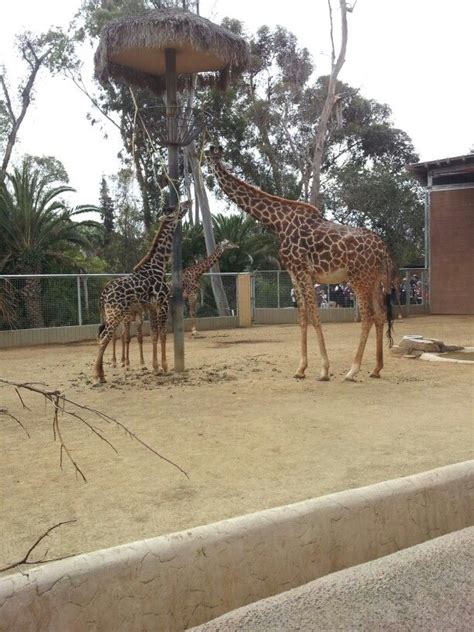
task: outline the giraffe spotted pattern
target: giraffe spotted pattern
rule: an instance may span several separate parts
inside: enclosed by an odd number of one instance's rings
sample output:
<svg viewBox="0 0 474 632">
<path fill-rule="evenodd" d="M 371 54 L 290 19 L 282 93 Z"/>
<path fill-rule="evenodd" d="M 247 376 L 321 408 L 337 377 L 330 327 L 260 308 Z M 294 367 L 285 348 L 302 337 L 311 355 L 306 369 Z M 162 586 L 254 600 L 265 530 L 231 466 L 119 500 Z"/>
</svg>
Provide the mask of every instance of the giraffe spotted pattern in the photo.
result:
<svg viewBox="0 0 474 632">
<path fill-rule="evenodd" d="M 316 330 L 322 361 L 321 380 L 329 380 L 329 362 L 321 326 L 318 309 L 314 299 L 313 282 L 326 283 L 350 282 L 357 297 L 362 323 L 361 337 L 355 357 L 345 379 L 352 380 L 360 368 L 367 338 L 371 328 L 375 323 L 377 344 L 376 365 L 370 376 L 378 378 L 383 367 L 383 329 L 386 316 L 389 324 L 389 337 L 391 330 L 391 307 L 388 296 L 391 290 L 394 266 L 385 244 L 377 234 L 367 229 L 350 227 L 325 220 L 318 208 L 304 202 L 288 200 L 271 195 L 243 181 L 230 173 L 222 162 L 222 148 L 211 146 L 206 153 L 209 165 L 214 172 L 222 190 L 236 205 L 277 234 L 280 241 L 280 261 L 289 272 L 297 295 L 301 336 L 301 352 L 300 363 L 295 377 L 303 378 L 308 365 L 307 348 L 307 333 L 308 317 Z"/>
<path fill-rule="evenodd" d="M 161 220 L 148 254 L 135 266 L 133 273 L 129 276 L 116 279 L 107 284 L 102 293 L 99 301 L 103 323 L 99 328 L 98 336 L 99 350 L 95 365 L 95 376 L 101 382 L 105 382 L 105 378 L 103 366 L 103 356 L 106 348 L 119 324 L 130 322 L 144 305 L 148 306 L 150 313 L 150 325 L 152 330 L 153 350 L 153 368 L 158 372 L 159 366 L 157 359 L 157 341 L 160 337 L 163 370 L 167 371 L 166 352 L 166 331 L 159 330 L 158 326 L 160 313 L 166 303 L 168 295 L 168 285 L 166 281 L 166 267 L 170 257 L 174 232 L 179 221 L 189 209 L 190 203 L 185 202 L 175 209 L 168 210 Z M 143 353 L 141 348 L 141 358 Z"/>
</svg>

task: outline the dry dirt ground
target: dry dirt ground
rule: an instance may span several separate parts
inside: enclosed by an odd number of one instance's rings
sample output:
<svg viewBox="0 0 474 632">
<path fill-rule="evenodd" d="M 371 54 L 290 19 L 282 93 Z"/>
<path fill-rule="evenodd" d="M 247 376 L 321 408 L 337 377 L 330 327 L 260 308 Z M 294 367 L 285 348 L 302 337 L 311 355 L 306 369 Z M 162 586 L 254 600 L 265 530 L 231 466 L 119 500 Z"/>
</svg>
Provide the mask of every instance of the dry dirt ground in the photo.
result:
<svg viewBox="0 0 474 632">
<path fill-rule="evenodd" d="M 184 529 L 226 518 L 469 459 L 473 457 L 473 366 L 406 360 L 386 352 L 386 367 L 379 381 L 367 377 L 374 363 L 374 341 L 371 335 L 358 383 L 341 382 L 355 350 L 360 328 L 357 323 L 330 323 L 324 327 L 333 376 L 329 383 L 316 382 L 320 365 L 313 331 L 309 337 L 311 352 L 307 379 L 301 382 L 291 378 L 298 364 L 299 334 L 297 326 L 258 326 L 248 329 L 205 332 L 197 339 L 187 338 L 187 372 L 181 377 L 174 375 L 158 377 L 137 367 L 137 347 L 132 340 L 132 368 L 127 374 L 106 364 L 108 383 L 97 388 L 90 377 L 96 350 L 95 343 L 0 350 L 0 377 L 20 381 L 40 381 L 64 390 L 69 397 L 109 413 L 189 473 L 189 478 L 104 422 L 94 421 L 118 450 L 117 454 L 73 418 L 61 420 L 64 438 L 89 482 L 78 480 L 67 460 L 59 469 L 59 446 L 53 442 L 51 411 L 36 394 L 22 395 L 31 410 L 23 409 L 13 388 L 0 387 L 0 404 L 22 420 L 32 437 L 28 439 L 16 422 L 0 415 L 2 450 L 0 477 L 2 492 L 0 568 L 21 556 L 42 532 L 57 522 L 76 519 L 75 523 L 58 528 L 48 538 L 49 557 L 78 553 Z M 473 318 L 424 316 L 396 322 L 395 340 L 408 333 L 440 338 L 447 343 L 474 345 Z M 172 359 L 172 341 L 167 345 Z M 151 355 L 147 339 L 145 353 Z"/>
</svg>

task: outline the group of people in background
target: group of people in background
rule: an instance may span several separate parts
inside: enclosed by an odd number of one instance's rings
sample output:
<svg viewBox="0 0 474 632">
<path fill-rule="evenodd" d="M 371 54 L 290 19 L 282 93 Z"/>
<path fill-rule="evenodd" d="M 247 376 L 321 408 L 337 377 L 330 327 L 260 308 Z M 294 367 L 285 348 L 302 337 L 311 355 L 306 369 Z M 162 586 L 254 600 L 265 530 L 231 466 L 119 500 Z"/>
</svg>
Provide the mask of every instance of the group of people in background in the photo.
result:
<svg viewBox="0 0 474 632">
<path fill-rule="evenodd" d="M 318 283 L 314 284 L 315 300 L 319 308 L 340 307 L 354 307 L 355 303 L 355 297 L 350 282 L 333 285 L 322 285 Z M 408 281 L 406 277 L 402 278 L 400 286 L 400 305 L 413 304 L 423 304 L 423 285 L 417 274 L 412 274 Z M 290 293 L 291 300 L 293 307 L 297 308 L 297 301 L 295 289 L 292 287 Z M 395 295 L 392 302 L 396 303 Z"/>
<path fill-rule="evenodd" d="M 400 289 L 400 305 L 413 304 L 423 304 L 423 285 L 417 274 L 412 274 L 408 281 L 406 277 L 404 277 L 401 282 Z"/>
<path fill-rule="evenodd" d="M 335 285 L 322 285 L 318 283 L 314 284 L 315 300 L 319 308 L 340 307 L 353 307 L 355 298 L 350 283 L 348 282 Z M 293 307 L 297 307 L 297 302 L 295 289 L 291 288 L 290 294 Z"/>
</svg>

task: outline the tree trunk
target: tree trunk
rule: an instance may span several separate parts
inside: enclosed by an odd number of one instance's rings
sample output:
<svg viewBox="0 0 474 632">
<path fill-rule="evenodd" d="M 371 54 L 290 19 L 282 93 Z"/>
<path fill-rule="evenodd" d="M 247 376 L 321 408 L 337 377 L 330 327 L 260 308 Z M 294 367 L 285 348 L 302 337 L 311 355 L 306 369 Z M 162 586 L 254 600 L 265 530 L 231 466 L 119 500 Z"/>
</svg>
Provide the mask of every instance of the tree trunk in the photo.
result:
<svg viewBox="0 0 474 632">
<path fill-rule="evenodd" d="M 335 61 L 335 54 L 333 38 L 333 33 L 332 12 L 330 0 L 328 0 L 330 15 L 332 50 L 332 55 L 331 74 L 329 78 L 327 96 L 317 125 L 315 137 L 315 146 L 312 163 L 313 173 L 310 199 L 310 203 L 318 206 L 320 191 L 321 165 L 324 151 L 328 125 L 335 102 L 337 101 L 335 93 L 337 80 L 338 75 L 344 63 L 347 44 L 348 29 L 347 28 L 347 11 L 346 0 L 339 0 L 341 12 L 341 45 L 337 61 Z"/>
<path fill-rule="evenodd" d="M 37 278 L 29 278 L 25 280 L 25 284 L 23 289 L 23 293 L 25 300 L 26 313 L 29 326 L 33 328 L 43 328 L 45 325 L 42 312 L 41 291 L 41 279 Z"/>
<path fill-rule="evenodd" d="M 34 63 L 29 62 L 31 70 L 30 75 L 22 91 L 22 103 L 20 112 L 18 118 L 14 113 L 8 89 L 3 76 L 0 76 L 0 82 L 5 98 L 6 109 L 12 126 L 7 138 L 7 142 L 5 151 L 0 168 L 0 182 L 4 182 L 8 166 L 17 137 L 18 133 L 31 101 L 31 95 L 38 71 L 50 52 L 48 51 L 38 58 L 34 52 L 32 45 L 27 43 L 34 56 Z M 24 58 L 27 59 L 24 53 Z"/>
<path fill-rule="evenodd" d="M 194 142 L 192 144 L 184 148 L 185 156 L 189 163 L 190 169 L 193 175 L 197 197 L 201 214 L 204 233 L 207 255 L 211 255 L 215 250 L 216 246 L 212 224 L 212 220 L 207 193 L 205 187 L 199 162 L 195 151 Z M 219 316 L 226 316 L 230 315 L 230 309 L 221 276 L 211 275 L 211 284 Z M 211 268 L 211 272 L 220 273 L 219 265 L 217 263 Z"/>
</svg>

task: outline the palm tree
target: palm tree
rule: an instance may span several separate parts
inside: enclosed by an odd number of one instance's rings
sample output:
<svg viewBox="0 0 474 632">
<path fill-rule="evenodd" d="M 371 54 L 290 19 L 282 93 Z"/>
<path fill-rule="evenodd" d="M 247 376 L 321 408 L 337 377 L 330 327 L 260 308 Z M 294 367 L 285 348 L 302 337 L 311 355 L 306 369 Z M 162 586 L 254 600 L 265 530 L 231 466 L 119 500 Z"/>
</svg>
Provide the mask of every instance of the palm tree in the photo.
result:
<svg viewBox="0 0 474 632">
<path fill-rule="evenodd" d="M 71 219 L 79 214 L 97 210 L 95 206 L 83 205 L 71 210 L 59 196 L 75 190 L 68 186 L 55 186 L 25 161 L 20 169 L 16 168 L 0 186 L 0 273 L 27 274 L 36 274 L 78 269 L 74 257 L 77 247 L 86 246 L 87 242 L 79 228 L 80 224 Z M 43 327 L 44 323 L 41 306 L 41 286 L 40 279 L 29 279 L 24 284 L 23 291 L 28 321 L 32 327 Z"/>
<path fill-rule="evenodd" d="M 243 212 L 230 215 L 218 214 L 213 216 L 214 232 L 217 243 L 226 239 L 239 246 L 238 249 L 226 252 L 221 261 L 221 270 L 228 272 L 233 271 L 238 272 L 259 269 L 280 269 L 280 264 L 278 258 L 279 243 L 277 238 L 257 223 L 254 218 Z"/>
</svg>

